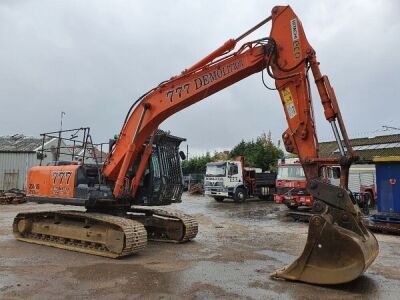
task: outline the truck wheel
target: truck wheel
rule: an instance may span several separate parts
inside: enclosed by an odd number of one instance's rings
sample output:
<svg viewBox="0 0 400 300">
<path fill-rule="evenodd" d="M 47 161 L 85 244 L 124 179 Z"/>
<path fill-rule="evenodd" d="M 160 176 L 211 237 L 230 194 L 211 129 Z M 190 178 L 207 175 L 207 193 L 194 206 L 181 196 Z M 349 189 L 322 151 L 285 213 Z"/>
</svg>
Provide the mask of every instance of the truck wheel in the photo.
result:
<svg viewBox="0 0 400 300">
<path fill-rule="evenodd" d="M 233 197 L 235 203 L 236 202 L 244 202 L 246 200 L 247 196 L 246 190 L 243 188 L 237 188 L 235 192 L 234 199 Z"/>
<path fill-rule="evenodd" d="M 223 202 L 223 201 L 225 198 L 221 196 L 217 196 L 212 198 L 216 199 L 214 200 L 218 202 Z"/>
</svg>

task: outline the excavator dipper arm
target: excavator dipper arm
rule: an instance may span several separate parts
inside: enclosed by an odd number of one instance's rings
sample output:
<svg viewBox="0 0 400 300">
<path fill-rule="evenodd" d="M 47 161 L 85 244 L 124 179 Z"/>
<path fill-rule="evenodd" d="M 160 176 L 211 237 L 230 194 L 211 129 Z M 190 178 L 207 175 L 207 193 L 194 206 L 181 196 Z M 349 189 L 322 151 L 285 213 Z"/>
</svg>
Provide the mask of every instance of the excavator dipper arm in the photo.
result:
<svg viewBox="0 0 400 300">
<path fill-rule="evenodd" d="M 266 71 L 275 81 L 275 85 L 283 105 L 288 127 L 282 136 L 287 151 L 298 155 L 302 163 L 308 182 L 308 188 L 314 199 L 314 215 L 310 221 L 309 233 L 306 245 L 302 255 L 288 267 L 273 273 L 274 277 L 320 284 L 334 284 L 351 281 L 364 272 L 378 255 L 378 245 L 376 239 L 364 226 L 361 221 L 361 213 L 347 188 L 348 170 L 355 157 L 350 144 L 335 95 L 327 77 L 321 75 L 315 53 L 306 38 L 301 22 L 289 6 L 276 6 L 269 17 L 237 39 L 228 40 L 225 44 L 181 74 L 161 84 L 140 98 L 124 124 L 119 137 L 102 172 L 108 180 L 114 183 L 114 196 L 118 199 L 127 196 L 133 200 L 145 168 L 139 168 L 133 179 L 128 179 L 127 175 L 130 167 L 142 152 L 142 146 L 162 121 L 177 112 L 257 72 Z M 331 125 L 341 153 L 341 158 L 319 158 L 318 146 L 308 73 L 309 69 L 313 74 L 326 118 Z M 319 168 L 323 165 L 339 163 L 342 167 L 341 186 L 337 187 L 321 182 L 318 177 Z M 272 27 L 269 37 L 244 44 L 235 53 L 230 52 L 239 40 L 272 19 Z M 141 159 L 147 159 L 149 153 L 145 152 Z"/>
</svg>

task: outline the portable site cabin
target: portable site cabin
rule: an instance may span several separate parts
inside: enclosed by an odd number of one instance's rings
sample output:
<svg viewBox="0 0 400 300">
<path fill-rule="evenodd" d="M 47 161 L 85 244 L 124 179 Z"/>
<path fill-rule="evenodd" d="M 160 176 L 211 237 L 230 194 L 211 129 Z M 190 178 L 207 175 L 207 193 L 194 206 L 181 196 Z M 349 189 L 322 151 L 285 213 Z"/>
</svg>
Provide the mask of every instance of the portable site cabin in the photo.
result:
<svg viewBox="0 0 400 300">
<path fill-rule="evenodd" d="M 384 157 L 377 157 L 373 159 L 373 160 L 376 165 L 377 189 L 378 200 L 377 205 L 377 209 L 379 213 L 400 213 L 400 156 L 388 156 Z"/>
</svg>

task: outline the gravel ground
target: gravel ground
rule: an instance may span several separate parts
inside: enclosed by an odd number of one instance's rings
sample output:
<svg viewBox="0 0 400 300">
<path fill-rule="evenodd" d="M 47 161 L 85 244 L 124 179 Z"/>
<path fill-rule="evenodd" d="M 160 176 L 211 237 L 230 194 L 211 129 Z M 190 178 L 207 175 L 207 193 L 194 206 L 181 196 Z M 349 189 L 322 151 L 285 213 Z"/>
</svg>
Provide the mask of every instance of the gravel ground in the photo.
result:
<svg viewBox="0 0 400 300">
<path fill-rule="evenodd" d="M 83 299 L 87 298 L 106 299 L 298 299 L 320 298 L 329 299 L 379 299 L 398 299 L 400 290 L 400 237 L 376 234 L 380 247 L 380 255 L 364 275 L 351 283 L 335 286 L 317 286 L 270 279 L 268 274 L 292 262 L 302 251 L 306 240 L 308 224 L 292 222 L 284 217 L 285 207 L 269 202 L 255 200 L 240 204 L 229 202 L 217 203 L 210 197 L 183 195 L 183 203 L 172 206 L 196 217 L 199 223 L 199 233 L 194 241 L 183 244 L 152 242 L 144 251 L 126 258 L 115 260 L 20 242 L 13 238 L 11 227 L 14 216 L 19 212 L 55 209 L 71 209 L 64 206 L 28 204 L 0 206 L 0 299 Z"/>
</svg>

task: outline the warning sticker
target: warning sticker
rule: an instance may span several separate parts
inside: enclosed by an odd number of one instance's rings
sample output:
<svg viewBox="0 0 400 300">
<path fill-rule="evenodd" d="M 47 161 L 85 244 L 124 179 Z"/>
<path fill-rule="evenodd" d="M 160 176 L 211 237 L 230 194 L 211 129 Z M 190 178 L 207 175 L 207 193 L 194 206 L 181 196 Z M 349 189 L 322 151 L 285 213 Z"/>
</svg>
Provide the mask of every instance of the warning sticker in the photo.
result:
<svg viewBox="0 0 400 300">
<path fill-rule="evenodd" d="M 295 108 L 293 98 L 290 90 L 288 87 L 281 91 L 283 99 L 283 100 L 285 104 L 288 115 L 291 120 L 297 113 Z"/>
</svg>

